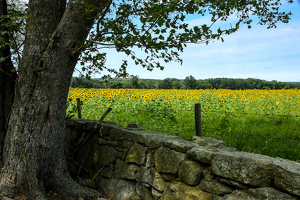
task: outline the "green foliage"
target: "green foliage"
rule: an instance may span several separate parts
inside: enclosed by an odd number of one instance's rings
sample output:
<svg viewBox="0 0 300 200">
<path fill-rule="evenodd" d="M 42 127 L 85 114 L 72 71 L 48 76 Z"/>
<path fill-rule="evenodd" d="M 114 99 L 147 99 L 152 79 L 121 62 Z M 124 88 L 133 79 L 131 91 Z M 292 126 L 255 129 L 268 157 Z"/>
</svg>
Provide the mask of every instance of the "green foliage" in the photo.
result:
<svg viewBox="0 0 300 200">
<path fill-rule="evenodd" d="M 281 4 L 279 0 L 275 2 L 270 0 L 264 1 L 216 1 L 208 0 L 200 1 L 196 0 L 184 1 L 154 0 L 140 1 L 142 0 L 119 0 L 115 1 L 109 0 L 95 5 L 88 4 L 84 1 L 71 1 L 67 6 L 73 3 L 79 3 L 85 10 L 85 15 L 90 16 L 95 12 L 99 10 L 101 11 L 95 19 L 95 26 L 92 27 L 88 39 L 81 41 L 77 41 L 76 45 L 78 49 L 73 52 L 81 52 L 79 62 L 82 66 L 82 74 L 87 77 L 90 78 L 93 73 L 98 73 L 102 74 L 102 79 L 110 79 L 112 74 L 117 78 L 130 76 L 126 70 L 128 64 L 128 60 L 124 60 L 119 69 L 106 66 L 106 52 L 102 50 L 109 48 L 113 48 L 118 52 L 122 52 L 135 62 L 136 65 L 140 65 L 150 71 L 156 68 L 163 70 L 164 66 L 160 63 L 173 61 L 183 63 L 179 55 L 189 43 L 208 43 L 215 39 L 224 41 L 223 36 L 232 34 L 238 30 L 241 24 L 246 24 L 250 29 L 252 22 L 253 15 L 259 18 L 259 24 L 272 28 L 276 27 L 276 23 L 281 22 L 285 23 L 289 22 L 291 13 L 280 12 L 279 9 Z M 7 26 L 10 37 L 9 42 L 4 42 L 14 50 L 13 54 L 16 60 L 16 65 L 20 60 L 26 25 L 24 21 L 28 18 L 39 21 L 34 15 L 26 16 L 27 5 L 19 6 L 19 0 L 12 0 L 8 7 L 9 12 L 8 15 L 1 15 L 1 26 Z M 210 17 L 210 22 L 193 26 L 188 25 L 185 21 L 187 15 L 194 15 Z M 214 27 L 217 21 L 226 21 L 231 15 L 236 15 L 236 20 L 229 28 L 225 29 Z M 138 57 L 135 53 L 136 49 L 139 49 L 148 54 L 144 57 Z M 0 46 L 3 46 L 3 40 L 0 34 Z M 194 84 L 186 88 L 195 88 Z M 182 87 L 177 84 L 176 88 Z"/>
<path fill-rule="evenodd" d="M 257 79 L 250 78 L 246 79 L 220 78 L 214 78 L 202 80 L 195 80 L 194 77 L 189 76 L 182 80 L 174 78 L 167 78 L 162 80 L 148 79 L 140 79 L 136 77 L 131 79 L 112 79 L 105 82 L 98 79 L 91 80 L 82 77 L 78 78 L 72 78 L 71 87 L 94 88 L 113 88 L 115 89 L 124 88 L 155 89 L 153 88 L 162 89 L 209 89 L 213 88 L 218 89 L 273 89 L 279 89 L 300 88 L 300 83 L 281 82 L 273 81 L 268 81 Z M 191 78 L 192 83 L 189 82 Z"/>
<path fill-rule="evenodd" d="M 148 104 L 144 104 L 144 108 L 141 108 L 146 110 L 144 111 L 150 114 L 148 115 L 152 118 L 156 118 L 158 120 L 164 119 L 165 120 L 176 122 L 176 116 L 175 118 L 176 111 L 168 104 L 164 103 L 162 99 L 158 100 L 160 101 L 156 101 L 152 100 L 147 103 Z"/>
<path fill-rule="evenodd" d="M 139 80 L 137 76 L 135 76 L 131 78 L 132 89 L 133 88 L 137 89 L 140 88 L 139 84 Z"/>
<path fill-rule="evenodd" d="M 70 98 L 67 100 L 67 104 L 66 115 L 68 117 L 73 116 L 78 110 L 77 105 L 77 101 L 76 103 L 75 99 Z M 81 105 L 83 104 L 81 101 Z"/>
<path fill-rule="evenodd" d="M 76 115 L 75 103 L 74 99 L 77 95 L 83 100 L 82 111 L 83 118 L 94 119 L 99 119 L 108 107 L 113 107 L 112 112 L 104 119 L 107 121 L 113 121 L 125 127 L 130 123 L 136 123 L 143 129 L 157 131 L 179 136 L 185 139 L 188 139 L 195 134 L 194 103 L 201 103 L 203 135 L 205 137 L 213 137 L 225 141 L 227 146 L 234 147 L 241 151 L 257 153 L 275 157 L 280 157 L 292 160 L 299 160 L 300 129 L 299 125 L 300 121 L 298 108 L 300 103 L 299 89 L 287 90 L 244 90 L 164 90 L 144 90 L 122 89 L 118 90 L 114 89 L 109 90 L 105 89 L 100 90 L 77 88 L 69 95 L 71 99 L 68 100 L 68 115 Z"/>
<path fill-rule="evenodd" d="M 191 75 L 187 77 L 186 77 L 183 82 L 184 82 L 185 85 L 187 89 L 193 89 L 197 88 L 197 83 L 195 78 Z"/>
<path fill-rule="evenodd" d="M 16 68 L 21 58 L 21 51 L 25 37 L 24 35 L 25 33 L 26 24 L 25 22 L 28 17 L 26 13 L 26 4 L 25 4 L 18 0 L 12 0 L 7 6 L 7 12 L 4 16 L 3 13 L 0 13 L 0 26 L 1 24 L 0 33 L 0 48 L 4 48 L 5 46 L 9 46 L 12 53 L 11 57 Z M 1 58 L 0 62 L 4 60 L 4 58 Z M 4 27 L 4 29 L 1 28 Z"/>
<path fill-rule="evenodd" d="M 162 69 L 164 68 L 158 60 L 165 62 L 173 61 L 182 63 L 179 53 L 183 51 L 184 47 L 189 43 L 204 43 L 208 44 L 211 40 L 220 39 L 223 41 L 223 35 L 228 35 L 237 31 L 241 24 L 246 24 L 250 27 L 252 20 L 252 14 L 259 17 L 259 24 L 263 24 L 270 28 L 276 27 L 276 23 L 281 22 L 287 23 L 291 14 L 277 11 L 281 3 L 270 1 L 265 1 L 262 3 L 255 1 L 228 1 L 224 2 L 207 0 L 201 1 L 182 1 L 150 0 L 146 1 L 134 0 L 129 1 L 125 0 L 120 0 L 116 1 L 109 1 L 105 4 L 99 18 L 96 23 L 96 26 L 91 31 L 89 38 L 81 47 L 85 50 L 79 59 L 83 67 L 83 71 L 87 73 L 106 69 L 110 74 L 115 74 L 115 78 L 123 77 L 127 77 L 127 60 L 124 60 L 119 70 L 109 68 L 105 64 L 106 54 L 100 51 L 105 48 L 115 48 L 117 52 L 122 52 L 135 62 L 136 65 L 140 65 L 150 71 L 156 68 Z M 206 24 L 200 24 L 191 27 L 184 21 L 187 15 L 209 16 L 211 20 Z M 226 21 L 230 15 L 236 15 L 237 19 L 234 25 L 227 29 L 217 28 L 212 28 L 216 21 Z M 137 48 L 145 52 L 147 56 L 143 58 L 136 56 L 135 51 Z M 88 11 L 93 10 L 93 7 L 89 5 L 84 5 Z M 104 78 L 112 78 L 105 75 Z"/>
</svg>

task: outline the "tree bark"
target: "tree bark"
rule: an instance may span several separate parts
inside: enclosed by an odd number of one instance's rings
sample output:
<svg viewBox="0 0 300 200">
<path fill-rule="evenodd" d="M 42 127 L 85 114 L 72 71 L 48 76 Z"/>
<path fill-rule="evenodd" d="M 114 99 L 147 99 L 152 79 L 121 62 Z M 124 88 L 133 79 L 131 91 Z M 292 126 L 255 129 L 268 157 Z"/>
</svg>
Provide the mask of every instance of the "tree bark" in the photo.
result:
<svg viewBox="0 0 300 200">
<path fill-rule="evenodd" d="M 15 89 L 15 96 L 13 104 L 4 146 L 4 168 L 2 169 L 0 185 L 0 194 L 12 197 L 17 193 L 25 194 L 32 199 L 46 199 L 44 195 L 46 189 L 51 189 L 60 193 L 76 195 L 84 197 L 98 194 L 95 191 L 87 190 L 78 185 L 70 176 L 67 170 L 64 151 L 65 131 L 66 102 L 70 83 L 73 71 L 79 57 L 80 51 L 76 51 L 79 47 L 79 43 L 83 43 L 87 37 L 90 29 L 94 23 L 94 17 L 96 17 L 99 11 L 93 12 L 87 16 L 85 12 L 85 8 L 77 2 L 69 1 L 66 8 L 66 0 L 30 0 L 28 11 L 33 16 L 27 20 L 28 29 L 26 33 L 22 61 L 19 68 L 18 74 L 18 78 Z M 104 2 L 97 0 L 86 0 L 86 4 L 92 4 L 96 6 Z"/>
<path fill-rule="evenodd" d="M 0 58 L 6 58 L 4 62 L 0 62 L 0 163 L 4 162 L 3 161 L 3 152 L 4 140 L 6 135 L 9 116 L 11 110 L 11 106 L 13 101 L 14 95 L 14 86 L 17 74 L 15 72 L 11 72 L 15 69 L 12 63 L 10 55 L 11 55 L 10 48 L 7 44 L 2 49 L 0 46 Z M 3 15 L 7 15 L 7 7 L 6 0 L 0 0 L 0 16 Z M 5 26 L 0 26 L 0 37 L 4 38 L 5 42 L 8 43 L 9 41 L 8 34 L 3 34 L 1 33 L 8 30 Z"/>
</svg>

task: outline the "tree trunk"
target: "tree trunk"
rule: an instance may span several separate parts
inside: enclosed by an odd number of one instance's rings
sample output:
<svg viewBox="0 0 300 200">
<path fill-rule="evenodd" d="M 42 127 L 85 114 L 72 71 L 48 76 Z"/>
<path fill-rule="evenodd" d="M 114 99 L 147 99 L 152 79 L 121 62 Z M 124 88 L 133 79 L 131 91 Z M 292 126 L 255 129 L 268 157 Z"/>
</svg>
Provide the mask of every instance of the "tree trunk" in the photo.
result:
<svg viewBox="0 0 300 200">
<path fill-rule="evenodd" d="M 11 110 L 11 106 L 13 101 L 14 93 L 14 84 L 17 76 L 15 72 L 11 72 L 15 69 L 12 63 L 10 55 L 11 55 L 10 48 L 7 44 L 2 49 L 0 46 L 0 58 L 6 58 L 4 62 L 0 62 L 0 163 L 4 162 L 3 161 L 3 150 L 4 140 L 6 135 L 9 116 Z M 6 0 L 0 0 L 0 16 L 3 15 L 7 15 L 7 7 Z M 8 34 L 3 34 L 1 33 L 8 30 L 5 26 L 0 26 L 0 37 L 4 38 L 5 42 L 8 43 L 9 41 Z"/>
<path fill-rule="evenodd" d="M 88 190 L 79 186 L 70 176 L 67 170 L 64 151 L 65 131 L 66 102 L 70 83 L 73 71 L 78 59 L 80 51 L 74 53 L 78 48 L 78 43 L 83 43 L 89 32 L 94 22 L 92 18 L 97 16 L 97 12 L 90 13 L 89 18 L 85 14 L 85 9 L 78 3 L 70 0 L 66 8 L 66 0 L 31 0 L 29 3 L 28 13 L 36 17 L 27 19 L 28 28 L 26 34 L 22 60 L 18 74 L 18 78 L 15 89 L 15 98 L 12 107 L 12 111 L 4 146 L 4 168 L 2 169 L 0 185 L 0 194 L 8 196 L 12 196 L 18 193 L 25 194 L 33 199 L 46 199 L 44 195 L 46 189 L 51 189 L 64 194 L 69 194 L 81 196 L 89 196 L 98 194 L 94 191 Z M 93 0 L 86 0 L 85 3 L 96 5 L 101 1 Z"/>
</svg>

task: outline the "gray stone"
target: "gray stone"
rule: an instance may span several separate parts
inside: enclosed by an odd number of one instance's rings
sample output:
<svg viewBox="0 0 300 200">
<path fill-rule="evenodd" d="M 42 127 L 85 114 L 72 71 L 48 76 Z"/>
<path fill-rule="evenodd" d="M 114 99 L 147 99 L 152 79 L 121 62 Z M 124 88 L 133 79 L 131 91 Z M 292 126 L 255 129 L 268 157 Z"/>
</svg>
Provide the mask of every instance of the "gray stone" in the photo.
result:
<svg viewBox="0 0 300 200">
<path fill-rule="evenodd" d="M 136 174 L 139 168 L 139 166 L 133 164 L 129 164 L 124 161 L 120 159 L 117 159 L 116 162 L 115 172 L 114 174 L 115 178 L 119 178 L 126 179 L 135 180 L 136 178 Z"/>
<path fill-rule="evenodd" d="M 147 168 L 143 166 L 141 166 L 138 171 L 136 177 L 138 179 L 142 182 L 144 183 L 148 183 L 149 185 L 153 185 L 154 181 L 154 177 L 152 173 L 151 174 L 151 169 L 149 168 Z"/>
<path fill-rule="evenodd" d="M 184 183 L 175 181 L 174 182 L 168 183 L 167 184 L 166 188 L 161 197 L 161 200 L 180 200 L 187 199 L 211 200 L 213 199 L 213 195 L 205 192 L 198 188 L 200 187 L 196 186 L 189 186 Z"/>
<path fill-rule="evenodd" d="M 79 138 L 77 142 L 75 142 L 76 146 L 79 146 L 77 147 L 81 146 L 82 142 L 86 139 L 87 135 L 86 132 L 82 132 L 81 137 Z"/>
<path fill-rule="evenodd" d="M 135 199 L 136 193 L 136 183 L 133 181 L 126 180 L 120 179 L 108 179 L 102 178 L 99 184 L 100 184 L 100 187 L 105 193 L 110 195 L 114 197 L 115 200 L 134 199 Z"/>
<path fill-rule="evenodd" d="M 119 158 L 123 160 L 125 160 L 127 153 L 126 149 L 123 153 L 123 150 L 122 152 L 118 151 L 115 151 L 115 157 Z"/>
<path fill-rule="evenodd" d="M 130 148 L 126 157 L 126 162 L 136 163 L 140 165 L 143 165 L 145 163 L 146 155 L 147 148 L 137 143 L 134 143 L 132 147 Z"/>
<path fill-rule="evenodd" d="M 100 127 L 99 132 L 99 136 L 109 136 L 110 131 L 114 128 L 122 128 L 123 130 L 123 127 L 113 122 L 103 122 Z"/>
<path fill-rule="evenodd" d="M 116 157 L 115 156 L 115 150 L 112 146 L 104 145 L 102 146 L 100 146 L 100 156 L 99 163 L 102 165 L 106 165 L 115 161 Z"/>
<path fill-rule="evenodd" d="M 170 139 L 183 140 L 183 139 L 177 136 L 172 136 L 164 133 L 160 133 L 152 131 L 138 131 L 134 129 L 130 130 L 128 130 L 126 134 L 127 134 L 127 138 L 132 141 L 140 143 L 144 143 L 146 147 L 157 148 L 161 147 L 164 143 L 165 142 Z"/>
<path fill-rule="evenodd" d="M 159 148 L 167 141 L 171 139 L 179 139 L 183 140 L 183 139 L 176 136 L 171 136 L 163 133 L 151 132 L 146 132 L 148 133 L 144 135 L 145 146 L 158 149 Z"/>
<path fill-rule="evenodd" d="M 137 124 L 133 123 L 129 124 L 128 124 L 126 128 L 128 130 L 135 130 L 142 131 L 144 130 L 140 128 Z"/>
<path fill-rule="evenodd" d="M 172 174 L 162 173 L 162 176 L 165 180 L 170 182 L 174 181 L 177 177 L 176 175 Z"/>
<path fill-rule="evenodd" d="M 186 155 L 182 153 L 177 152 L 173 150 L 168 150 L 162 147 L 157 150 L 156 151 L 154 156 L 155 166 L 158 172 L 167 173 L 171 173 L 176 175 L 178 171 L 180 165 L 182 161 L 183 161 L 186 159 Z"/>
<path fill-rule="evenodd" d="M 97 121 L 95 120 L 83 119 L 79 119 L 71 118 L 70 120 L 72 121 L 68 121 L 68 124 L 74 127 L 75 130 L 80 131 L 91 131 L 93 128 L 97 123 Z"/>
<path fill-rule="evenodd" d="M 182 139 L 183 138 L 171 138 L 173 139 L 168 139 L 164 142 L 165 146 L 167 146 L 174 150 L 184 153 L 189 150 L 193 148 L 194 147 L 198 147 L 198 145 Z"/>
<path fill-rule="evenodd" d="M 68 127 L 74 129 L 74 121 L 75 121 L 77 120 L 73 117 L 66 119 L 66 127 Z"/>
<path fill-rule="evenodd" d="M 254 197 L 258 199 L 279 199 L 286 200 L 297 199 L 285 193 L 279 191 L 271 187 L 260 187 L 262 188 L 253 189 L 255 188 L 248 189 L 248 193 L 249 195 Z"/>
<path fill-rule="evenodd" d="M 127 149 L 122 147 L 122 145 L 114 147 L 116 151 L 123 152 L 124 149 Z M 128 149 L 127 150 L 128 150 Z"/>
<path fill-rule="evenodd" d="M 166 184 L 166 182 L 163 177 L 159 174 L 155 168 L 151 168 L 151 170 L 154 176 L 154 180 L 153 187 L 154 188 L 159 191 L 163 192 L 165 188 Z"/>
<path fill-rule="evenodd" d="M 123 143 L 122 141 L 114 140 L 108 140 L 108 144 L 115 147 L 122 147 Z"/>
<path fill-rule="evenodd" d="M 189 185 L 195 185 L 200 183 L 200 181 L 203 177 L 203 171 L 205 168 L 205 166 L 202 166 L 199 162 L 195 161 L 187 160 L 181 163 L 178 173 L 178 177 L 184 182 Z"/>
<path fill-rule="evenodd" d="M 198 146 L 209 147 L 213 147 L 221 149 L 224 151 L 237 151 L 237 148 L 227 147 L 224 141 L 219 140 L 215 138 L 209 137 L 205 137 L 193 136 L 188 140 L 200 145 Z"/>
<path fill-rule="evenodd" d="M 125 160 L 125 159 L 127 155 L 128 150 L 126 150 L 123 148 L 121 148 L 115 147 L 115 151 L 116 149 L 115 153 L 115 157 L 119 158 L 123 160 Z"/>
<path fill-rule="evenodd" d="M 135 128 L 126 129 L 114 123 L 103 122 L 99 129 L 99 134 L 94 134 L 82 148 L 74 159 L 89 170 L 89 174 L 92 178 L 100 171 L 99 175 L 93 180 L 101 184 L 101 188 L 116 199 L 130 199 L 134 200 L 149 199 L 213 199 L 217 200 L 230 199 L 300 199 L 300 163 L 292 161 L 243 152 L 238 152 L 233 148 L 227 147 L 224 142 L 213 138 L 192 137 L 190 141 L 186 141 L 179 137 L 150 131 L 140 131 Z M 66 138 L 70 152 L 82 142 L 94 127 L 97 122 L 96 120 L 72 119 L 67 119 Z"/>
<path fill-rule="evenodd" d="M 108 140 L 107 140 L 103 138 L 99 138 L 98 140 L 98 144 L 101 145 L 107 145 L 108 144 Z"/>
<path fill-rule="evenodd" d="M 300 163 L 292 161 L 286 160 L 280 158 L 276 158 L 273 163 L 274 167 L 274 179 L 276 186 L 290 193 L 295 195 L 300 196 Z"/>
<path fill-rule="evenodd" d="M 129 124 L 128 124 L 126 128 L 141 128 L 135 123 L 131 123 Z"/>
<path fill-rule="evenodd" d="M 127 140 L 123 140 L 123 146 L 129 149 L 130 149 L 133 144 L 133 142 Z"/>
<path fill-rule="evenodd" d="M 214 198 L 214 200 L 242 200 L 240 199 L 247 200 L 274 200 L 272 199 L 281 200 L 296 200 L 297 198 L 291 196 L 285 193 L 279 191 L 273 188 L 269 187 L 263 187 L 259 188 L 255 188 L 257 189 L 252 188 L 247 190 L 236 190 L 229 194 L 224 195 L 226 196 Z"/>
<path fill-rule="evenodd" d="M 255 186 L 269 186 L 273 179 L 272 174 L 273 176 L 273 165 L 272 163 L 273 159 L 269 157 L 262 155 L 250 153 L 242 152 L 231 152 L 229 153 L 225 153 L 219 154 L 213 159 L 212 164 L 212 169 L 214 173 L 218 175 L 229 179 L 233 179 L 243 183 Z"/>
<path fill-rule="evenodd" d="M 222 178 L 218 180 L 222 183 L 223 183 L 227 184 L 231 186 L 233 186 L 239 189 L 246 190 L 244 189 L 248 189 L 248 186 L 246 185 L 233 180 L 227 179 L 222 179 Z"/>
<path fill-rule="evenodd" d="M 223 151 L 217 148 L 213 147 L 196 147 L 186 152 L 187 155 L 196 160 L 200 162 L 205 163 L 211 164 L 212 160 L 218 155 L 222 153 Z"/>
<path fill-rule="evenodd" d="M 149 167 L 153 167 L 155 165 L 154 158 L 154 151 L 153 151 L 149 149 L 147 153 L 146 160 L 146 164 L 145 164 L 147 168 Z"/>
<path fill-rule="evenodd" d="M 136 192 L 138 196 L 142 196 L 142 186 L 143 186 L 141 181 L 137 181 L 136 184 Z"/>
<path fill-rule="evenodd" d="M 209 181 L 213 180 L 215 177 L 215 175 L 213 171 L 212 172 L 212 167 L 210 166 L 208 167 L 206 167 L 203 171 L 203 175 L 206 180 Z"/>
<path fill-rule="evenodd" d="M 147 168 L 143 166 L 138 170 L 136 177 L 141 181 L 141 182 L 146 183 L 158 190 L 162 192 L 163 190 L 164 192 L 165 184 L 166 184 L 164 179 L 163 178 L 157 171 L 155 168 Z"/>
<path fill-rule="evenodd" d="M 147 200 L 153 200 L 153 199 L 150 189 L 149 189 L 146 187 L 145 187 L 143 183 L 138 183 L 140 182 L 136 183 L 136 191 L 139 196 L 143 198 L 140 199 Z"/>
<path fill-rule="evenodd" d="M 104 166 L 106 167 L 102 168 L 101 173 L 100 171 L 101 176 L 108 178 L 112 178 L 114 173 L 114 171 L 112 171 L 110 167 Z"/>
<path fill-rule="evenodd" d="M 133 130 L 127 130 L 125 134 L 127 135 L 127 139 L 131 141 L 140 143 L 144 144 L 145 142 L 144 137 L 144 133 L 143 131 Z"/>
<path fill-rule="evenodd" d="M 151 191 L 153 199 L 156 200 L 160 199 L 162 195 L 162 193 L 154 188 L 151 188 Z"/>
<path fill-rule="evenodd" d="M 127 139 L 126 134 L 126 129 L 123 129 L 125 128 L 118 126 L 120 127 L 114 127 L 110 130 L 109 135 L 112 138 L 116 140 L 122 140 Z"/>
<path fill-rule="evenodd" d="M 82 126 L 82 130 L 85 131 L 89 132 L 94 129 L 95 125 L 99 122 L 95 120 L 89 120 L 85 121 L 85 122 Z M 84 120 L 86 120 L 85 118 Z"/>
<path fill-rule="evenodd" d="M 210 146 L 219 148 L 219 147 L 223 146 L 227 147 L 224 141 L 219 140 L 215 138 L 209 137 L 192 136 L 189 140 L 190 141 L 191 141 L 199 145 L 200 146 Z"/>
<path fill-rule="evenodd" d="M 202 180 L 199 186 L 201 189 L 201 190 L 214 194 L 218 195 L 222 195 L 232 193 L 233 189 L 215 179 L 211 181 L 207 181 L 206 179 L 202 179 Z"/>
</svg>

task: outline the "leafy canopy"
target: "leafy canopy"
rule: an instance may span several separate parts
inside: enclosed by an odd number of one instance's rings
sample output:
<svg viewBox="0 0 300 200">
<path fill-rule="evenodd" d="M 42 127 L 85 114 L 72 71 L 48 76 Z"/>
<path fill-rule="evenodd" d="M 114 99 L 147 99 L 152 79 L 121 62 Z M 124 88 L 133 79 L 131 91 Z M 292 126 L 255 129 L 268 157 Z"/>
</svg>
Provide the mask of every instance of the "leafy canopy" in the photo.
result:
<svg viewBox="0 0 300 200">
<path fill-rule="evenodd" d="M 126 69 L 128 60 L 124 60 L 118 71 L 105 66 L 106 56 L 105 49 L 110 48 L 114 48 L 119 52 L 123 52 L 138 65 L 151 70 L 155 68 L 164 68 L 158 60 L 166 62 L 174 61 L 182 63 L 179 53 L 186 47 L 188 43 L 208 43 L 215 39 L 224 41 L 222 36 L 231 34 L 237 31 L 242 24 L 246 24 L 250 29 L 254 16 L 258 18 L 258 24 L 267 26 L 267 28 L 276 28 L 276 23 L 281 22 L 288 23 L 290 19 L 291 13 L 280 12 L 279 8 L 282 4 L 280 0 L 170 0 L 108 0 L 104 3 L 100 4 L 102 10 L 95 20 L 95 25 L 91 28 L 89 37 L 83 41 L 77 51 L 83 51 L 78 61 L 82 66 L 82 70 L 88 78 L 94 72 L 100 72 L 105 69 L 109 72 L 114 74 L 118 77 L 124 77 L 128 76 Z M 26 10 L 15 12 L 16 8 L 10 9 L 10 14 L 6 16 L 1 16 L 2 26 L 10 27 L 11 42 L 9 45 L 14 48 L 16 54 L 20 49 L 21 42 L 15 42 L 14 32 L 23 33 L 25 28 L 24 17 L 35 17 L 25 15 Z M 187 15 L 210 16 L 210 23 L 206 23 L 191 27 L 185 21 Z M 217 21 L 225 21 L 232 15 L 236 16 L 236 22 L 228 28 L 212 28 Z M 87 15 L 97 9 L 94 5 L 90 5 L 82 1 L 78 1 L 86 10 Z M 148 55 L 144 58 L 137 57 L 134 50 L 140 49 Z M 0 40 L 0 46 L 4 44 L 4 40 Z M 16 16 L 18 20 L 12 20 Z M 108 78 L 105 74 L 102 78 Z M 294 2 L 289 0 L 289 4 Z M 14 21 L 18 23 L 10 24 Z M 17 54 L 20 60 L 20 54 Z"/>
</svg>

